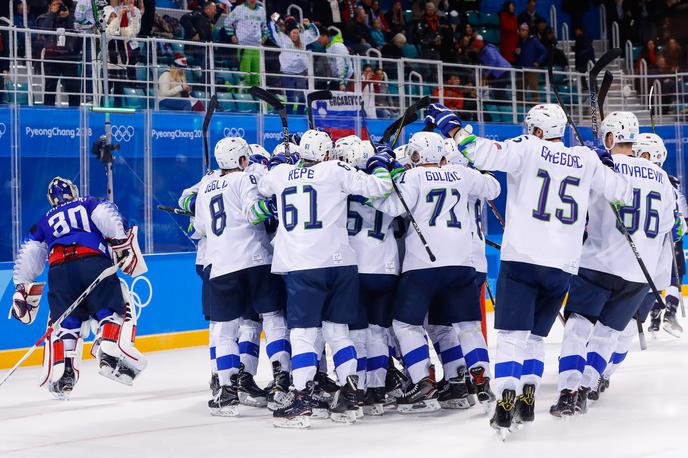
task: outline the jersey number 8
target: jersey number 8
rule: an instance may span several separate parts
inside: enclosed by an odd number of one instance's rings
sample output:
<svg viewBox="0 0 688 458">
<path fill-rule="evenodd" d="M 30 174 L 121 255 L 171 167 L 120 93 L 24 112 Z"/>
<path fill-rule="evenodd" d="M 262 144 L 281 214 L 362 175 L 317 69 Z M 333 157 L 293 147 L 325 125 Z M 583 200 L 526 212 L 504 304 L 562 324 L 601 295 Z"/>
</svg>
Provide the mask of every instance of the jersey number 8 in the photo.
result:
<svg viewBox="0 0 688 458">
<path fill-rule="evenodd" d="M 211 226 L 213 233 L 217 236 L 221 236 L 226 226 L 226 222 L 227 218 L 225 210 L 223 196 L 221 193 L 211 198 L 209 207 L 211 216 Z"/>
</svg>

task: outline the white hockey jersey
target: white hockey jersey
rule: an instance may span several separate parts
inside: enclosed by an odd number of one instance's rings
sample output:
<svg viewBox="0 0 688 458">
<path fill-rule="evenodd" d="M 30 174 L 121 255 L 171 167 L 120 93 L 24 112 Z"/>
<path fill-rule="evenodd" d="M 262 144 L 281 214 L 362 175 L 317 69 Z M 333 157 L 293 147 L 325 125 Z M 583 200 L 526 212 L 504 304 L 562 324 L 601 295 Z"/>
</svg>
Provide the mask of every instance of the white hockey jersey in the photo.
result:
<svg viewBox="0 0 688 458">
<path fill-rule="evenodd" d="M 484 203 L 483 199 L 473 196 L 469 196 L 467 204 L 470 223 L 471 221 L 472 240 L 471 253 L 473 264 L 477 272 L 483 273 L 487 273 L 488 269 L 488 265 L 485 250 L 485 235 L 482 230 L 482 212 L 484 207 Z"/>
<path fill-rule="evenodd" d="M 355 170 L 347 164 L 337 161 L 325 161 L 306 168 L 283 164 L 272 169 L 260 181 L 259 192 L 267 197 L 275 195 L 278 209 L 279 226 L 275 237 L 272 269 L 274 273 L 331 267 L 357 265 L 356 255 L 350 244 L 347 229 L 347 199 L 349 195 L 360 195 L 371 198 L 381 198 L 391 193 L 391 179 L 388 171 L 381 169 L 370 175 Z"/>
<path fill-rule="evenodd" d="M 583 237 L 591 190 L 597 191 L 609 201 L 632 202 L 632 190 L 628 179 L 603 165 L 593 150 L 583 146 L 566 147 L 562 142 L 545 141 L 529 134 L 502 142 L 478 138 L 474 149 L 469 149 L 468 156 L 478 169 L 485 170 L 503 171 L 507 173 L 507 201 L 505 215 L 505 227 L 500 258 L 505 261 L 514 261 L 555 268 L 574 274 L 578 271 L 581 253 Z"/>
<path fill-rule="evenodd" d="M 200 184 L 203 179 L 200 181 L 188 188 L 184 189 L 178 201 L 178 206 L 183 209 L 190 211 L 191 209 L 192 203 L 197 197 Z M 206 238 L 194 231 L 194 233 L 189 235 L 193 240 L 198 240 L 197 247 L 197 253 L 195 263 L 197 265 L 202 265 L 205 267 L 207 264 L 205 260 L 206 244 Z M 220 170 L 213 170 L 205 176 L 211 175 L 216 177 L 220 175 Z M 193 228 L 194 220 L 192 216 L 189 222 Z"/>
<path fill-rule="evenodd" d="M 651 275 L 655 274 L 665 240 L 674 225 L 674 211 L 677 205 L 675 193 L 666 173 L 662 169 L 645 159 L 617 154 L 613 156 L 616 172 L 629 178 L 633 189 L 632 205 L 621 207 L 619 212 L 637 248 Z M 617 227 L 617 221 L 607 199 L 597 190 L 593 190 L 588 211 L 589 219 L 587 227 L 588 237 L 583 246 L 580 266 L 586 268 L 618 276 L 632 282 L 645 283 L 646 280 L 630 247 L 622 232 Z"/>
<path fill-rule="evenodd" d="M 494 199 L 500 194 L 500 185 L 494 177 L 482 174 L 475 170 L 459 166 L 448 166 L 441 168 L 417 167 L 406 171 L 398 183 L 399 189 L 436 258 L 432 263 L 416 231 L 410 226 L 405 235 L 405 251 L 402 272 L 446 266 L 474 266 L 472 250 L 472 224 L 467 205 L 469 195 L 483 199 Z M 384 201 L 373 202 L 377 208 L 393 216 L 405 214 L 404 208 L 398 196 L 394 194 Z"/>
<path fill-rule="evenodd" d="M 359 273 L 366 274 L 385 274 L 398 275 L 400 269 L 398 248 L 394 233 L 393 221 L 394 217 L 386 214 L 374 208 L 368 203 L 361 202 L 358 196 L 351 196 L 349 200 L 347 229 L 350 243 L 356 253 Z"/>
<path fill-rule="evenodd" d="M 248 222 L 252 216 L 251 207 L 259 198 L 257 190 L 257 182 L 254 176 L 243 172 L 232 172 L 220 176 L 206 175 L 200 184 L 196 201 L 194 226 L 201 236 L 207 238 L 204 265 L 211 265 L 210 278 L 245 269 L 270 263 L 269 238 L 262 225 L 253 225 Z"/>
</svg>

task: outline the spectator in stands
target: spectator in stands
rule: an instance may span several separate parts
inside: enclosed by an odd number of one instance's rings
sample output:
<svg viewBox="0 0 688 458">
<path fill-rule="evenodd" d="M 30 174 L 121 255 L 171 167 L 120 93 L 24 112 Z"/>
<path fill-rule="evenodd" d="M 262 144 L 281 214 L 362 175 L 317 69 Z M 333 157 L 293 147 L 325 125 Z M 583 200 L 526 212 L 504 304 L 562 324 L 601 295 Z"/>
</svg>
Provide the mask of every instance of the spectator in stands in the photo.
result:
<svg viewBox="0 0 688 458">
<path fill-rule="evenodd" d="M 661 85 L 661 102 L 660 113 L 667 114 L 675 112 L 674 106 L 676 99 L 676 79 L 671 75 L 673 71 L 669 65 L 664 55 L 660 54 L 657 57 L 657 67 L 652 71 L 647 73 L 659 75 L 669 75 L 665 77 L 658 77 Z M 654 80 L 650 82 L 654 85 Z"/>
<path fill-rule="evenodd" d="M 224 22 L 224 27 L 232 43 L 244 46 L 260 47 L 267 37 L 266 13 L 262 4 L 258 4 L 256 0 L 247 0 L 242 4 L 236 6 L 227 16 Z M 239 49 L 239 68 L 242 73 L 245 86 L 260 86 L 260 51 L 256 49 Z"/>
<path fill-rule="evenodd" d="M 212 1 L 206 1 L 203 5 L 202 9 L 190 12 L 181 17 L 180 22 L 184 30 L 184 40 L 193 41 L 209 42 L 213 41 L 212 31 L 212 27 L 222 14 L 223 10 L 217 7 L 216 3 Z"/>
<path fill-rule="evenodd" d="M 644 48 L 641 53 L 640 57 L 646 61 L 647 65 L 648 71 L 653 70 L 657 67 L 657 60 L 658 54 L 654 40 L 650 39 L 647 42 Z M 640 62 L 640 58 L 638 62 Z"/>
<path fill-rule="evenodd" d="M 406 28 L 404 13 L 402 6 L 402 2 L 398 0 L 392 4 L 391 9 L 385 14 L 390 33 L 394 35 L 405 32 Z"/>
<path fill-rule="evenodd" d="M 97 29 L 97 22 L 93 12 L 93 0 L 77 0 L 74 12 L 76 30 L 83 31 L 87 33 L 94 33 Z"/>
<path fill-rule="evenodd" d="M 121 16 L 120 31 L 120 36 L 124 39 L 123 44 L 127 54 L 126 65 L 127 76 L 130 80 L 135 81 L 136 77 L 135 65 L 138 61 L 141 53 L 139 43 L 135 39 L 140 32 L 142 16 L 141 10 L 137 6 L 135 0 L 119 0 L 119 4 L 114 10 Z M 139 4 L 143 5 L 142 1 L 139 0 Z"/>
<path fill-rule="evenodd" d="M 574 30 L 575 38 L 574 46 L 575 60 L 575 70 L 578 72 L 583 73 L 582 82 L 583 90 L 586 91 L 588 87 L 586 78 L 588 62 L 595 60 L 595 54 L 592 40 L 586 33 L 584 27 L 581 25 Z"/>
<path fill-rule="evenodd" d="M 667 42 L 666 47 L 664 50 L 663 54 L 666 60 L 666 63 L 671 72 L 677 71 L 684 68 L 685 61 L 683 56 L 683 52 L 681 47 L 678 42 L 675 38 L 670 38 Z"/>
<path fill-rule="evenodd" d="M 514 64 L 516 60 L 515 51 L 517 47 L 519 38 L 518 35 L 518 29 L 517 18 L 515 14 L 515 3 L 512 1 L 508 1 L 504 3 L 502 10 L 499 14 L 500 24 L 500 52 L 509 63 Z"/>
<path fill-rule="evenodd" d="M 132 5 L 128 2 L 116 9 L 111 6 L 106 6 L 103 10 L 103 16 L 106 27 L 106 33 L 109 38 L 108 43 L 108 73 L 109 81 L 112 85 L 115 96 L 115 106 L 121 106 L 124 93 L 124 87 L 128 85 L 127 81 L 129 77 L 128 70 L 130 65 L 135 74 L 133 57 L 131 50 L 130 41 L 137 36 L 140 26 L 140 14 L 136 15 L 131 9 Z"/>
<path fill-rule="evenodd" d="M 461 80 L 459 74 L 450 74 L 446 79 L 443 88 L 442 95 L 444 105 L 454 111 L 458 112 L 463 109 L 464 98 L 463 91 L 461 87 Z M 438 100 L 442 100 L 440 96 L 440 90 L 437 86 L 433 91 L 433 97 Z"/>
<path fill-rule="evenodd" d="M 364 111 L 367 118 L 377 119 L 375 93 L 375 82 L 376 78 L 371 65 L 367 63 L 362 70 L 361 81 L 362 102 Z"/>
<path fill-rule="evenodd" d="M 475 33 L 473 28 L 470 24 L 466 24 L 461 38 L 457 43 L 457 59 L 459 63 L 468 64 L 477 63 L 477 55 L 473 43 Z"/>
<path fill-rule="evenodd" d="M 386 73 L 381 67 L 377 67 L 374 71 L 374 79 L 378 82 L 374 85 L 376 96 L 375 98 L 376 114 L 378 118 L 392 118 L 392 109 L 394 102 L 388 95 L 389 93 L 388 75 Z"/>
<path fill-rule="evenodd" d="M 141 28 L 139 34 L 142 37 L 146 37 L 150 36 L 155 18 L 156 6 L 155 0 L 139 0 L 139 8 L 142 12 L 141 24 Z"/>
<path fill-rule="evenodd" d="M 354 89 L 351 80 L 353 73 L 353 63 L 351 59 L 347 48 L 341 35 L 335 32 L 327 31 L 321 31 L 318 40 L 321 46 L 325 47 L 327 54 L 331 56 L 329 59 L 330 63 L 330 75 L 331 79 L 329 85 L 330 90 L 341 90 Z"/>
<path fill-rule="evenodd" d="M 528 0 L 527 5 L 525 10 L 518 15 L 517 19 L 517 23 L 520 24 L 527 23 L 531 30 L 536 30 L 536 22 L 540 19 L 544 19 L 536 10 L 536 0 Z"/>
<path fill-rule="evenodd" d="M 442 28 L 445 27 L 444 19 L 438 16 L 435 4 L 428 1 L 425 5 L 425 14 L 417 23 L 415 37 L 416 35 L 416 42 L 420 45 L 422 58 L 427 59 L 440 60 L 440 49 L 443 45 Z M 446 45 L 454 45 L 452 43 Z"/>
<path fill-rule="evenodd" d="M 385 43 L 385 38 L 384 33 L 382 29 L 382 24 L 379 17 L 374 19 L 372 28 L 371 33 L 372 43 L 374 48 L 380 49 Z"/>
<path fill-rule="evenodd" d="M 482 74 L 487 80 L 490 87 L 493 91 L 493 98 L 497 100 L 509 100 L 509 93 L 505 90 L 510 84 L 509 72 L 507 70 L 512 68 L 511 64 L 500 54 L 498 49 L 493 45 L 484 41 L 482 35 L 477 35 L 473 40 L 473 47 L 477 53 L 477 59 L 480 64 L 487 67 L 496 67 L 491 69 L 483 70 Z"/>
<path fill-rule="evenodd" d="M 287 98 L 289 102 L 287 109 L 288 113 L 294 113 L 294 107 L 298 102 L 297 112 L 303 115 L 305 108 L 305 96 L 303 91 L 308 88 L 308 55 L 304 52 L 309 44 L 319 39 L 320 34 L 316 26 L 305 17 L 302 22 L 303 28 L 301 30 L 295 18 L 289 16 L 285 22 L 285 32 L 281 32 L 275 20 L 278 17 L 274 15 L 269 24 L 270 39 L 279 47 L 283 49 L 279 57 L 282 75 L 282 85 L 287 91 Z"/>
<path fill-rule="evenodd" d="M 192 105 L 190 97 L 191 87 L 186 81 L 185 71 L 188 66 L 187 61 L 181 54 L 177 54 L 171 68 L 161 73 L 158 79 L 158 97 L 160 98 L 159 107 L 166 110 L 187 111 L 192 111 Z"/>
<path fill-rule="evenodd" d="M 572 22 L 571 26 L 575 29 L 575 28 L 583 26 L 583 17 L 585 13 L 589 8 L 590 4 L 589 0 L 562 0 L 562 10 L 569 13 L 571 16 Z"/>
<path fill-rule="evenodd" d="M 36 21 L 34 17 L 27 14 L 27 25 L 24 24 L 24 4 L 22 0 L 14 0 L 14 26 L 18 28 L 28 28 L 32 29 L 36 27 Z M 17 33 L 17 39 L 16 43 L 18 56 L 25 56 L 25 47 L 26 41 L 24 33 Z M 7 37 L 5 33 L 2 34 Z"/>
<path fill-rule="evenodd" d="M 367 23 L 367 15 L 363 7 L 357 7 L 354 20 L 349 22 L 343 31 L 346 42 L 353 52 L 357 54 L 364 55 L 369 48 L 371 47 L 372 39 Z"/>
<path fill-rule="evenodd" d="M 516 64 L 522 68 L 526 69 L 531 68 L 538 68 L 544 65 L 547 56 L 547 51 L 538 38 L 530 34 L 528 23 L 522 23 L 519 28 L 519 44 L 516 50 Z M 538 92 L 538 84 L 539 74 L 536 72 L 525 71 L 523 76 L 525 100 L 530 92 L 532 101 L 539 102 L 541 97 Z"/>
<path fill-rule="evenodd" d="M 339 0 L 343 24 L 348 24 L 354 20 L 356 16 L 356 11 L 359 1 L 357 0 Z"/>
<path fill-rule="evenodd" d="M 390 32 L 389 24 L 387 22 L 386 16 L 380 8 L 380 4 L 379 0 L 373 0 L 371 4 L 372 13 L 373 21 L 370 21 L 372 25 L 375 19 L 379 19 L 380 21 L 382 31 L 387 34 Z"/>
<path fill-rule="evenodd" d="M 391 42 L 385 44 L 381 49 L 382 56 L 386 58 L 395 59 L 399 59 L 403 57 L 402 51 L 402 47 L 407 43 L 406 37 L 403 33 L 398 33 L 392 38 Z"/>
<path fill-rule="evenodd" d="M 58 80 L 61 80 L 64 90 L 68 95 L 69 106 L 79 106 L 80 98 L 79 94 L 80 84 L 77 71 L 79 62 L 79 39 L 73 36 L 67 36 L 64 31 L 74 29 L 74 18 L 62 0 L 52 0 L 47 12 L 37 18 L 37 28 L 52 31 L 57 31 L 57 34 L 44 34 L 39 36 L 36 44 L 42 46 L 44 53 L 42 64 L 45 77 L 44 98 L 44 106 L 55 105 L 56 93 Z"/>
</svg>

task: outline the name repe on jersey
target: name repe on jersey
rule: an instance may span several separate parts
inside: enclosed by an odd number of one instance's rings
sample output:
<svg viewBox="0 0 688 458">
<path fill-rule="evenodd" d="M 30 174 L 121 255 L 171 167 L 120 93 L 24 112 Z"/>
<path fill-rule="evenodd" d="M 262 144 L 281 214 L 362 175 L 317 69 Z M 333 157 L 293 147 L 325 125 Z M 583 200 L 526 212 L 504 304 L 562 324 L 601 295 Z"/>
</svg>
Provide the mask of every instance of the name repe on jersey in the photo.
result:
<svg viewBox="0 0 688 458">
<path fill-rule="evenodd" d="M 478 169 L 507 172 L 507 200 L 505 216 L 505 228 L 500 259 L 507 261 L 515 261 L 556 268 L 575 274 L 578 270 L 591 189 L 597 191 L 610 202 L 629 203 L 632 199 L 632 191 L 628 179 L 603 165 L 594 151 L 584 146 L 567 147 L 561 142 L 546 141 L 531 135 L 525 135 L 501 142 L 478 138 L 471 158 Z"/>
<path fill-rule="evenodd" d="M 438 168 L 421 166 L 406 171 L 398 182 L 398 187 L 436 258 L 436 262 L 431 262 L 417 232 L 410 227 L 405 236 L 405 252 L 402 271 L 448 266 L 475 266 L 472 254 L 472 223 L 467 204 L 469 196 L 474 196 L 480 199 L 494 199 L 499 195 L 500 187 L 496 179 L 472 169 L 459 166 L 449 166 Z M 396 216 L 405 214 L 404 208 L 397 196 L 393 195 L 384 201 L 373 203 L 378 208 L 389 215 Z"/>
<path fill-rule="evenodd" d="M 651 275 L 655 274 L 665 240 L 674 225 L 674 210 L 676 206 L 676 199 L 674 190 L 665 171 L 645 159 L 621 155 L 613 155 L 616 172 L 629 178 L 633 191 L 632 205 L 620 207 L 619 212 L 635 244 Z M 614 213 L 605 199 L 599 192 L 593 190 L 589 210 L 588 237 L 583 246 L 581 261 L 581 267 L 616 275 L 633 282 L 645 283 L 646 280 L 624 235 L 618 228 Z"/>
<path fill-rule="evenodd" d="M 356 254 L 350 245 L 347 228 L 347 199 L 349 195 L 359 195 L 370 198 L 383 198 L 391 193 L 391 180 L 387 171 L 381 169 L 370 175 L 356 170 L 344 163 L 337 161 L 324 161 L 305 168 L 284 164 L 273 168 L 260 180 L 259 191 L 265 197 L 276 195 L 279 223 L 274 242 L 272 272 L 277 273 L 310 269 L 353 265 L 357 264 Z"/>
<path fill-rule="evenodd" d="M 349 200 L 347 229 L 350 243 L 357 255 L 358 271 L 363 274 L 384 274 L 399 275 L 399 260 L 398 247 L 394 235 L 394 229 L 391 227 L 394 217 L 374 208 L 368 203 L 364 203 L 356 196 L 351 196 Z"/>
<path fill-rule="evenodd" d="M 253 225 L 249 223 L 252 205 L 259 199 L 256 178 L 244 172 L 233 172 L 220 176 L 215 174 L 207 175 L 201 180 L 198 191 L 194 227 L 201 235 L 206 237 L 205 265 L 212 265 L 210 278 L 245 269 L 270 263 L 269 239 L 262 225 Z"/>
</svg>

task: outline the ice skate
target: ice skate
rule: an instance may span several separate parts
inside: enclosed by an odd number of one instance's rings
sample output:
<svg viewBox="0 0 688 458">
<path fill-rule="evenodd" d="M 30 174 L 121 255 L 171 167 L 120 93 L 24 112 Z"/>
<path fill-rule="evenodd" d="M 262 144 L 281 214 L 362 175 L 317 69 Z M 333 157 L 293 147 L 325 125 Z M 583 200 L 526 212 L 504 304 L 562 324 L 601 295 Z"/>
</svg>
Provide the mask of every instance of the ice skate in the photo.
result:
<svg viewBox="0 0 688 458">
<path fill-rule="evenodd" d="M 289 391 L 289 387 L 291 382 L 289 372 L 283 371 L 279 362 L 276 361 L 272 363 L 273 369 L 273 381 L 267 392 L 266 400 L 268 410 L 273 411 L 277 410 L 284 401 L 286 396 Z"/>
<path fill-rule="evenodd" d="M 569 417 L 574 415 L 576 409 L 577 393 L 578 392 L 566 389 L 565 389 L 561 391 L 561 392 L 558 400 L 556 404 L 550 407 L 550 414 L 557 417 Z"/>
<path fill-rule="evenodd" d="M 483 407 L 485 413 L 488 413 L 491 408 L 490 404 L 494 402 L 496 398 L 489 385 L 489 378 L 484 375 L 484 368 L 480 367 L 475 367 L 470 370 L 472 381 L 476 391 L 476 396 L 478 401 Z"/>
<path fill-rule="evenodd" d="M 457 376 L 451 378 L 442 385 L 441 389 L 438 389 L 438 400 L 441 407 L 447 409 L 468 409 L 470 406 L 468 399 L 469 395 L 465 380 L 466 368 L 462 366 L 457 369 Z"/>
<path fill-rule="evenodd" d="M 215 373 L 211 373 L 211 378 L 209 383 L 209 387 L 211 391 L 211 393 L 213 397 L 216 395 L 220 388 L 219 378 L 217 374 Z"/>
<path fill-rule="evenodd" d="M 332 396 L 323 389 L 318 386 L 314 384 L 314 388 L 312 392 L 311 401 L 311 406 L 312 412 L 311 419 L 328 419 L 330 415 L 329 409 Z"/>
<path fill-rule="evenodd" d="M 243 405 L 254 407 L 263 407 L 267 406 L 267 394 L 266 390 L 259 388 L 255 382 L 253 377 L 250 373 L 246 372 L 243 364 L 240 364 L 240 367 L 237 379 L 239 402 Z"/>
<path fill-rule="evenodd" d="M 588 409 L 587 407 L 587 403 L 591 389 L 586 387 L 580 387 L 578 391 L 576 401 L 575 408 L 575 412 L 579 414 L 586 414 Z M 602 388 L 605 384 L 601 384 Z"/>
<path fill-rule="evenodd" d="M 441 408 L 437 398 L 438 394 L 436 387 L 429 377 L 425 377 L 417 383 L 413 385 L 397 399 L 397 410 L 401 413 L 420 413 L 437 411 Z"/>
<path fill-rule="evenodd" d="M 379 416 L 384 414 L 384 407 L 386 398 L 385 393 L 385 387 L 376 387 L 372 388 L 367 388 L 365 395 L 363 408 L 364 415 Z"/>
<path fill-rule="evenodd" d="M 605 391 L 609 386 L 609 381 L 602 376 L 599 377 L 596 385 L 594 388 L 590 388 L 586 398 L 593 401 L 598 401 L 601 393 Z"/>
<path fill-rule="evenodd" d="M 303 429 L 310 428 L 310 419 L 312 414 L 311 405 L 312 404 L 311 393 L 313 389 L 313 385 L 310 381 L 306 388 L 302 391 L 293 389 L 286 394 L 283 405 L 273 412 L 273 426 L 280 428 Z"/>
<path fill-rule="evenodd" d="M 131 367 L 125 364 L 125 360 L 122 358 L 116 358 L 110 355 L 104 353 L 100 356 L 99 367 L 99 374 L 109 379 L 123 384 L 129 386 L 133 386 L 133 381 L 140 371 L 138 371 Z"/>
<path fill-rule="evenodd" d="M 318 388 L 322 390 L 327 394 L 332 395 L 338 391 L 339 387 L 337 383 L 326 374 L 328 373 L 318 371 L 314 378 L 316 389 Z"/>
<path fill-rule="evenodd" d="M 656 338 L 657 334 L 659 331 L 662 320 L 661 313 L 661 309 L 657 308 L 651 310 L 650 319 L 650 324 L 648 327 L 648 331 L 652 336 Z"/>
<path fill-rule="evenodd" d="M 68 400 L 70 397 L 77 380 L 75 372 L 73 368 L 72 358 L 65 358 L 64 363 L 64 371 L 62 376 L 58 381 L 49 383 L 48 388 L 50 393 L 58 400 Z"/>
<path fill-rule="evenodd" d="M 385 382 L 385 387 L 387 398 L 387 405 L 395 404 L 397 398 L 402 397 L 405 385 L 408 383 L 408 379 L 403 372 L 396 368 L 391 357 L 390 362 L 387 372 Z"/>
<path fill-rule="evenodd" d="M 352 375 L 347 377 L 346 383 L 334 394 L 330 403 L 330 419 L 335 422 L 339 423 L 352 424 L 357 421 L 357 411 L 359 410 L 357 398 L 357 376 Z"/>
<path fill-rule="evenodd" d="M 668 307 L 664 315 L 662 327 L 665 331 L 676 338 L 680 338 L 682 334 L 683 330 L 682 326 L 678 322 L 676 314 L 676 309 L 669 306 Z"/>
<path fill-rule="evenodd" d="M 231 417 L 238 416 L 239 412 L 238 410 L 239 400 L 237 393 L 236 387 L 231 385 L 220 386 L 219 390 L 213 398 L 208 403 L 212 416 Z"/>
<path fill-rule="evenodd" d="M 511 431 L 516 397 L 515 390 L 505 389 L 502 393 L 501 399 L 496 402 L 495 411 L 493 416 L 490 420 L 490 426 L 496 430 L 503 442 L 506 439 Z"/>
<path fill-rule="evenodd" d="M 534 402 L 535 386 L 532 384 L 525 384 L 522 390 L 522 394 L 517 397 L 514 411 L 513 422 L 520 427 L 522 427 L 534 421 Z"/>
</svg>

